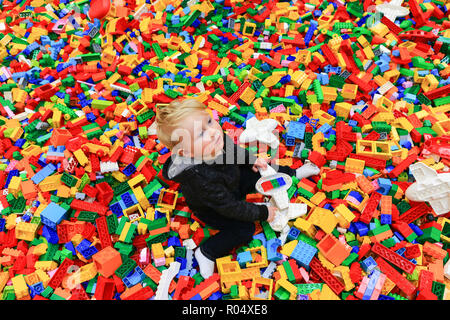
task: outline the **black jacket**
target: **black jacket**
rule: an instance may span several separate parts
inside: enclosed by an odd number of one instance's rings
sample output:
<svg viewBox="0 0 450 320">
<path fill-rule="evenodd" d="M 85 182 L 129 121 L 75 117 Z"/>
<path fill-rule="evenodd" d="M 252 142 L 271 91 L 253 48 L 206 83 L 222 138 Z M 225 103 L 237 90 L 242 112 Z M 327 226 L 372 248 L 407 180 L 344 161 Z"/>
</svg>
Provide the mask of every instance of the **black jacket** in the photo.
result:
<svg viewBox="0 0 450 320">
<path fill-rule="evenodd" d="M 239 194 L 240 174 L 239 166 L 248 166 L 250 170 L 257 158 L 249 153 L 246 149 L 242 148 L 233 142 L 230 137 L 224 134 L 224 147 L 225 153 L 216 157 L 213 161 L 203 162 L 188 168 L 171 179 L 168 176 L 168 171 L 173 159 L 169 157 L 164 164 L 162 169 L 164 178 L 170 180 L 180 183 L 180 190 L 185 198 L 186 203 L 195 214 L 200 219 L 204 216 L 215 214 L 236 220 L 247 221 L 267 220 L 268 214 L 267 206 L 253 204 L 241 199 Z M 240 164 L 236 165 L 237 159 L 241 159 L 241 157 L 245 157 L 245 164 Z"/>
</svg>

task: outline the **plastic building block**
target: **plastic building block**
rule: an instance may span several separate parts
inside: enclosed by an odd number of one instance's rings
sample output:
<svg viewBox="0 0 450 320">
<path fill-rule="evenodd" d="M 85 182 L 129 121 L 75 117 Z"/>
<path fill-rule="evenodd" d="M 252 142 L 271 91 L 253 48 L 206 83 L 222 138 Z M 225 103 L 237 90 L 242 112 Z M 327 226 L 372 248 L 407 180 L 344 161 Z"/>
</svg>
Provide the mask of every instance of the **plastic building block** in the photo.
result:
<svg viewBox="0 0 450 320">
<path fill-rule="evenodd" d="M 416 180 L 406 191 L 405 194 L 407 198 L 413 201 L 428 201 L 432 207 L 436 214 L 440 215 L 448 212 L 450 208 L 448 191 L 445 186 L 450 178 L 448 174 L 444 173 L 439 174 L 433 169 L 420 162 L 415 164 L 410 165 L 410 170 Z"/>
</svg>

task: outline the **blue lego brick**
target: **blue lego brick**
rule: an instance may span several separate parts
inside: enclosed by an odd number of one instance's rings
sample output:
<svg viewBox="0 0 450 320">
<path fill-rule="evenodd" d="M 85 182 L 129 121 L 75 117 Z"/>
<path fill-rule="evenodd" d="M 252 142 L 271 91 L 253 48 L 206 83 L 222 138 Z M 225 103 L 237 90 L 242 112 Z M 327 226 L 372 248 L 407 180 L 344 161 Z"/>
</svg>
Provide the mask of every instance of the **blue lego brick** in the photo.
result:
<svg viewBox="0 0 450 320">
<path fill-rule="evenodd" d="M 392 297 L 385 295 L 380 294 L 378 298 L 378 300 L 396 300 L 394 299 L 396 298 Z"/>
<path fill-rule="evenodd" d="M 214 293 L 206 300 L 221 300 L 221 299 L 223 295 L 221 292 L 218 291 Z"/>
<path fill-rule="evenodd" d="M 286 185 L 286 183 L 284 179 L 285 178 L 280 177 L 276 179 L 280 187 Z"/>
<path fill-rule="evenodd" d="M 119 202 L 116 202 L 109 206 L 109 208 L 113 214 L 114 213 L 117 217 L 119 217 L 123 215 L 123 210 Z"/>
<path fill-rule="evenodd" d="M 86 239 L 83 239 L 79 244 L 79 245 L 75 247 L 76 250 L 81 253 L 82 252 L 91 246 L 92 243 Z"/>
<path fill-rule="evenodd" d="M 252 259 L 251 252 L 249 251 L 245 251 L 243 252 L 242 252 L 237 255 L 237 259 L 236 259 L 241 267 L 246 265 L 247 262 L 251 262 L 253 258 Z"/>
<path fill-rule="evenodd" d="M 277 238 L 274 238 L 267 241 L 267 259 L 270 261 L 278 261 L 282 259 L 282 254 L 278 252 L 278 249 L 281 245 L 281 240 Z"/>
<path fill-rule="evenodd" d="M 296 229 L 298 228 L 292 227 L 291 227 L 287 236 L 287 241 L 290 241 L 295 240 L 299 237 L 300 233 L 300 230 Z"/>
<path fill-rule="evenodd" d="M 286 136 L 285 141 L 285 145 L 289 147 L 290 146 L 295 146 L 295 141 L 296 139 L 294 137 L 290 136 Z"/>
<path fill-rule="evenodd" d="M 132 206 L 137 202 L 133 201 L 132 196 L 127 192 L 123 194 L 120 197 L 122 200 L 126 208 L 128 208 Z"/>
<path fill-rule="evenodd" d="M 291 121 L 288 126 L 287 136 L 288 136 L 299 139 L 304 139 L 304 135 L 306 126 L 306 124 L 301 122 L 297 122 Z"/>
<path fill-rule="evenodd" d="M 392 222 L 392 215 L 388 214 L 381 214 L 380 216 L 380 220 L 381 224 L 391 224 Z"/>
<path fill-rule="evenodd" d="M 413 223 L 410 223 L 409 226 L 418 237 L 422 236 L 423 234 L 422 228 L 421 230 L 420 227 Z"/>
<path fill-rule="evenodd" d="M 254 239 L 260 240 L 263 246 L 266 246 L 267 241 L 265 236 L 263 232 L 259 233 L 253 236 L 253 240 Z"/>
<path fill-rule="evenodd" d="M 76 251 L 74 246 L 72 242 L 67 242 L 64 247 L 68 250 L 72 252 L 73 255 L 76 255 Z"/>
<path fill-rule="evenodd" d="M 144 280 L 146 276 L 142 270 L 139 266 L 136 266 L 134 270 L 135 271 L 131 271 L 126 277 L 123 278 L 124 285 L 125 284 L 128 288 L 133 286 Z"/>
<path fill-rule="evenodd" d="M 56 225 L 60 223 L 66 215 L 67 210 L 61 207 L 57 204 L 53 202 L 52 202 L 40 213 L 41 221 L 42 223 L 50 227 L 51 228 L 56 229 Z"/>
<path fill-rule="evenodd" d="M 364 294 L 362 300 L 370 300 L 370 296 L 371 297 L 374 290 L 377 282 L 379 278 L 380 272 L 376 268 L 372 273 L 370 277 L 370 279 Z"/>
<path fill-rule="evenodd" d="M 129 164 L 123 169 L 122 173 L 124 174 L 128 177 L 132 175 L 132 174 L 136 172 L 136 167 L 131 163 Z"/>
<path fill-rule="evenodd" d="M 357 232 L 360 236 L 364 236 L 368 234 L 369 229 L 367 224 L 363 223 L 358 221 L 358 222 L 353 223 L 357 231 Z"/>
<path fill-rule="evenodd" d="M 391 181 L 388 179 L 382 178 L 378 178 L 377 180 L 379 187 L 380 188 L 376 191 L 379 193 L 384 194 L 382 195 L 387 195 L 389 192 L 392 186 Z"/>
<path fill-rule="evenodd" d="M 5 224 L 6 222 L 4 218 L 0 218 L 0 232 L 3 232 L 5 229 Z"/>
<path fill-rule="evenodd" d="M 178 257 L 174 260 L 180 263 L 180 269 L 185 269 L 187 264 L 187 262 L 186 258 L 180 257 Z"/>
<path fill-rule="evenodd" d="M 5 182 L 4 189 L 7 189 L 12 178 L 12 177 L 17 176 L 19 176 L 19 171 L 16 169 L 14 169 L 9 172 Z"/>
<path fill-rule="evenodd" d="M 290 257 L 296 260 L 299 264 L 301 266 L 308 270 L 309 270 L 309 265 L 312 259 L 315 255 L 317 253 L 317 249 L 310 245 L 300 240 L 297 245 L 294 249 Z"/>
<path fill-rule="evenodd" d="M 41 170 L 34 175 L 31 179 L 35 184 L 38 184 L 48 176 L 55 172 L 57 168 L 51 163 L 48 164 L 44 166 Z"/>
<path fill-rule="evenodd" d="M 92 256 L 98 252 L 98 251 L 95 246 L 90 246 L 81 252 L 81 253 L 84 258 L 89 260 Z"/>
<path fill-rule="evenodd" d="M 321 127 L 316 130 L 316 133 L 320 132 L 327 133 L 331 128 L 332 130 L 332 125 L 331 127 L 328 123 L 324 123 Z"/>
<path fill-rule="evenodd" d="M 401 256 L 404 256 L 404 252 L 406 251 L 406 248 L 401 248 L 395 251 Z"/>
<path fill-rule="evenodd" d="M 57 232 L 56 233 L 55 229 L 48 227 L 50 226 L 44 225 L 42 231 L 42 236 L 47 239 L 48 243 L 55 244 L 57 244 L 59 240 L 59 238 Z"/>
<path fill-rule="evenodd" d="M 203 300 L 200 294 L 197 294 L 190 299 L 191 300 Z"/>
<path fill-rule="evenodd" d="M 181 242 L 179 238 L 175 236 L 173 236 L 168 239 L 167 247 L 174 246 L 181 246 Z"/>
<path fill-rule="evenodd" d="M 374 257 L 369 256 L 369 257 L 360 262 L 362 268 L 366 273 L 370 273 L 377 265 L 377 264 L 373 258 Z"/>
</svg>

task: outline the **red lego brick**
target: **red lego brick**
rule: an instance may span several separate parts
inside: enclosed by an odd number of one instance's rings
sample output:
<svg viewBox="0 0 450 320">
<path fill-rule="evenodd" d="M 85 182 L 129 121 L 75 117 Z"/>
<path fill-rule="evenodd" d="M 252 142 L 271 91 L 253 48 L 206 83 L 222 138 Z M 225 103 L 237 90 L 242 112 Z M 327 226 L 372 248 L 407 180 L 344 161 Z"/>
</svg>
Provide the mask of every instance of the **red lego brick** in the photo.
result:
<svg viewBox="0 0 450 320">
<path fill-rule="evenodd" d="M 360 155 L 358 155 L 351 153 L 349 157 L 354 159 L 363 160 L 365 161 L 365 165 L 369 167 L 371 167 L 375 169 L 380 170 L 384 169 L 386 166 L 386 160 L 378 159 L 372 157 Z"/>
<path fill-rule="evenodd" d="M 361 245 L 361 246 L 358 252 L 358 260 L 360 260 L 369 252 L 371 248 L 370 244 L 366 244 L 368 243 Z"/>
<path fill-rule="evenodd" d="M 419 278 L 417 290 L 421 292 L 431 292 L 432 290 L 432 284 L 434 280 L 434 273 L 430 271 L 426 270 L 421 270 L 419 274 Z"/>
<path fill-rule="evenodd" d="M 384 259 L 380 257 L 376 258 L 376 262 L 378 266 L 382 273 L 383 273 L 391 280 L 396 284 L 398 288 L 408 295 L 413 295 L 416 290 L 416 287 L 391 266 Z"/>
<path fill-rule="evenodd" d="M 353 262 L 350 266 L 350 272 L 349 274 L 352 282 L 356 284 L 361 282 L 363 278 L 362 271 L 362 269 L 359 262 Z"/>
<path fill-rule="evenodd" d="M 422 203 L 421 203 L 417 206 L 412 207 L 402 214 L 399 218 L 399 220 L 408 224 L 412 222 L 426 214 L 431 212 L 431 210 L 425 202 L 424 202 Z"/>
<path fill-rule="evenodd" d="M 362 222 L 366 223 L 366 224 L 370 223 L 371 220 L 375 212 L 382 195 L 380 193 L 374 192 L 373 192 L 370 197 L 364 209 L 363 210 L 359 219 Z"/>
<path fill-rule="evenodd" d="M 412 234 L 413 232 L 413 231 L 405 222 L 401 222 L 401 221 L 394 224 L 392 224 L 393 229 L 397 231 L 403 236 L 406 238 Z"/>
<path fill-rule="evenodd" d="M 52 277 L 48 283 L 48 286 L 53 287 L 51 288 L 56 289 L 61 283 L 63 279 L 67 273 L 68 268 L 72 265 L 73 265 L 73 261 L 67 258 L 65 258 L 54 275 Z"/>
<path fill-rule="evenodd" d="M 417 154 L 411 154 L 404 160 L 400 163 L 392 170 L 388 173 L 388 175 L 390 178 L 394 178 L 398 177 L 399 174 L 408 169 L 409 165 L 410 165 L 415 162 L 417 158 Z"/>
<path fill-rule="evenodd" d="M 187 291 L 189 291 L 194 287 L 195 281 L 194 279 L 188 276 L 180 276 L 177 283 L 177 287 L 176 288 L 173 296 L 173 300 L 181 300 L 181 296 Z"/>
<path fill-rule="evenodd" d="M 105 247 L 111 246 L 112 248 L 112 243 L 111 236 L 109 233 L 106 217 L 102 216 L 96 219 L 97 232 L 102 248 L 107 248 Z"/>
<path fill-rule="evenodd" d="M 320 153 L 316 151 L 311 151 L 308 158 L 312 163 L 316 164 L 319 168 L 325 165 L 326 161 L 325 157 L 320 154 Z"/>
<path fill-rule="evenodd" d="M 154 294 L 153 290 L 148 286 L 142 288 L 136 292 L 125 298 L 122 300 L 147 300 L 153 296 Z"/>
<path fill-rule="evenodd" d="M 373 245 L 371 250 L 375 253 L 382 257 L 389 262 L 393 264 L 406 272 L 410 274 L 414 271 L 415 268 L 415 264 L 408 260 L 404 258 L 395 252 L 381 244 L 377 242 L 376 241 Z"/>
<path fill-rule="evenodd" d="M 219 282 L 220 278 L 218 274 L 214 273 L 213 275 L 202 282 L 196 286 L 191 290 L 187 291 L 183 296 L 182 294 L 182 300 L 189 300 L 196 295 L 202 293 L 202 291 L 210 287 L 211 286 L 218 286 L 218 289 L 220 289 L 220 285 Z M 206 297 L 201 297 L 204 298 Z"/>
<path fill-rule="evenodd" d="M 404 254 L 407 259 L 413 259 L 417 257 L 421 256 L 421 252 L 419 247 L 420 246 L 416 244 L 411 246 L 410 246 L 406 248 L 406 250 Z"/>
<path fill-rule="evenodd" d="M 344 289 L 345 288 L 343 284 L 328 270 L 324 267 L 316 257 L 315 258 L 314 256 L 309 265 L 312 270 L 317 273 L 320 278 L 330 287 L 335 294 L 339 295 Z"/>
</svg>

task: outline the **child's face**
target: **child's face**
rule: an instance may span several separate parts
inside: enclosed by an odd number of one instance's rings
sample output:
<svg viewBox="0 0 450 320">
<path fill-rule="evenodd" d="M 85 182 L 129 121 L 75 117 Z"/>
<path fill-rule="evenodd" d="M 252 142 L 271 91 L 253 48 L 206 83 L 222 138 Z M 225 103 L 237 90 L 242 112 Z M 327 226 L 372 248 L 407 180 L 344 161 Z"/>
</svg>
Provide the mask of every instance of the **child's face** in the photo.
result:
<svg viewBox="0 0 450 320">
<path fill-rule="evenodd" d="M 220 154 L 223 147 L 223 131 L 219 123 L 213 119 L 211 117 L 206 111 L 197 111 L 186 117 L 174 131 L 172 134 L 176 134 L 181 137 L 181 141 L 177 146 L 177 152 L 182 156 L 205 160 L 213 158 Z"/>
</svg>

